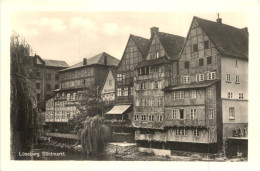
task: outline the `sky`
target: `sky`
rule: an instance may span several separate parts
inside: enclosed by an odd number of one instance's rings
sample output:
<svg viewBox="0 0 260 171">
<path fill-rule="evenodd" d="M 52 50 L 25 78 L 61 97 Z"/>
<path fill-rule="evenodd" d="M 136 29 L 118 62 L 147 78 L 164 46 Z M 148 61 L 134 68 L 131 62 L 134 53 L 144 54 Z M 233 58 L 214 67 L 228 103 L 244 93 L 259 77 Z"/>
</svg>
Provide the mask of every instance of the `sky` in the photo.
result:
<svg viewBox="0 0 260 171">
<path fill-rule="evenodd" d="M 189 28 L 193 17 L 194 16 L 214 21 L 217 19 L 217 13 L 201 13 L 191 12 L 187 13 L 181 12 L 76 12 L 78 11 L 59 12 L 55 11 L 51 12 L 47 11 L 43 12 L 29 11 L 20 12 L 12 13 L 10 23 L 12 31 L 14 31 L 23 36 L 36 54 L 40 55 L 43 59 L 64 60 L 70 65 L 77 63 L 84 58 L 89 58 L 100 53 L 105 52 L 119 59 L 121 59 L 127 42 L 130 35 L 131 34 L 150 39 L 150 28 L 154 26 L 159 27 L 159 31 L 169 33 L 186 37 Z M 223 23 L 240 28 L 248 27 L 248 17 L 247 13 L 220 13 Z"/>
</svg>

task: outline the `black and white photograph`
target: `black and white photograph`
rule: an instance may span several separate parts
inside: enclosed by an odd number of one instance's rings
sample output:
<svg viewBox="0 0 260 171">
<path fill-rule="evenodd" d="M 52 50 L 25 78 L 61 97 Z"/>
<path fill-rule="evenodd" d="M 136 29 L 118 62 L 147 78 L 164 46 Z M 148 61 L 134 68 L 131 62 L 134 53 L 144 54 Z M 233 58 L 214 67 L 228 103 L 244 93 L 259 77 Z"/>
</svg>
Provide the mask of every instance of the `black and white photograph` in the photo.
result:
<svg viewBox="0 0 260 171">
<path fill-rule="evenodd" d="M 9 118 L 10 127 L 4 131 L 8 132 L 10 158 L 6 160 L 23 162 L 30 161 L 54 162 L 63 161 L 71 162 L 108 161 L 112 163 L 119 161 L 189 162 L 207 163 L 210 171 L 210 163 L 247 163 L 249 159 L 249 135 L 259 134 L 249 128 L 249 113 L 254 116 L 253 110 L 249 110 L 249 59 L 258 57 L 249 52 L 249 35 L 253 36 L 250 31 L 249 11 L 243 10 L 182 11 L 176 10 L 137 11 L 127 10 L 77 10 L 72 10 L 13 10 L 9 13 L 8 28 L 10 60 L 9 94 L 8 108 L 9 112 L 4 114 Z"/>
</svg>

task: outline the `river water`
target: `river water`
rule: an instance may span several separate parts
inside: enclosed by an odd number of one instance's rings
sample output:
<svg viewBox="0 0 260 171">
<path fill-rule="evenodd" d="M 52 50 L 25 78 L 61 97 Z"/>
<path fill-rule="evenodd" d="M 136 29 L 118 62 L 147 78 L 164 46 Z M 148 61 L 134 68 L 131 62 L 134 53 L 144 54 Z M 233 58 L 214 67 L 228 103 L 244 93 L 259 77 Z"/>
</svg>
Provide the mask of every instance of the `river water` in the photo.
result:
<svg viewBox="0 0 260 171">
<path fill-rule="evenodd" d="M 70 150 L 65 149 L 52 146 L 44 145 L 35 145 L 33 149 L 30 153 L 30 156 L 28 156 L 28 153 L 22 152 L 20 152 L 20 159 L 23 160 L 75 160 L 79 161 L 81 160 L 100 161 L 111 161 L 122 160 L 122 159 L 112 155 L 85 155 L 85 154 L 81 152 L 77 152 Z"/>
</svg>

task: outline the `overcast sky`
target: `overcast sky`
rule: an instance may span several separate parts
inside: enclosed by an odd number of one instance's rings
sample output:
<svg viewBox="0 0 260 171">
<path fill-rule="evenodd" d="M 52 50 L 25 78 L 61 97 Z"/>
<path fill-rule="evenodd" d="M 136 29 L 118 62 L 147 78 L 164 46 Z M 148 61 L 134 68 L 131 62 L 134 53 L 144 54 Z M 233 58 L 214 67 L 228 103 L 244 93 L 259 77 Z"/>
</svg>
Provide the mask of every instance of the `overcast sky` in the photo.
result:
<svg viewBox="0 0 260 171">
<path fill-rule="evenodd" d="M 17 13 L 13 13 L 11 17 L 11 29 L 25 37 L 26 41 L 30 44 L 34 51 L 44 59 L 65 60 L 70 66 L 80 61 L 85 57 L 88 58 L 102 52 L 106 52 L 115 57 L 121 59 L 125 47 L 130 34 L 132 34 L 146 38 L 150 38 L 150 27 L 154 26 L 159 27 L 159 31 L 169 33 L 186 37 L 193 16 L 195 16 L 210 20 L 215 21 L 217 17 L 217 13 L 173 13 L 151 12 L 75 12 L 21 12 Z M 248 17 L 246 13 L 220 13 L 223 23 L 240 28 L 247 27 L 248 25 Z"/>
</svg>

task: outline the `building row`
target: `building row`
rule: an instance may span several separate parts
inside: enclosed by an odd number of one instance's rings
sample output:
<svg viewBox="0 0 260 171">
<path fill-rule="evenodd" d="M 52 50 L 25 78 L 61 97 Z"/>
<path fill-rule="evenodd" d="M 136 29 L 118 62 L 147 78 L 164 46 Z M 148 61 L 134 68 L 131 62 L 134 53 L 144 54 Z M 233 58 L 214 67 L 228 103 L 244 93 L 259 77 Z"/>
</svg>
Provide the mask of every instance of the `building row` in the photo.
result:
<svg viewBox="0 0 260 171">
<path fill-rule="evenodd" d="M 83 87 L 93 84 L 97 85 L 104 101 L 113 102 L 113 108 L 103 114 L 115 132 L 123 131 L 133 135 L 135 142 L 142 147 L 196 151 L 209 152 L 217 152 L 223 150 L 226 140 L 231 137 L 247 137 L 248 117 L 248 33 L 247 28 L 237 28 L 222 23 L 220 18 L 215 22 L 193 16 L 186 38 L 177 35 L 161 32 L 156 26 L 150 29 L 150 38 L 144 38 L 130 34 L 123 54 L 120 61 L 106 53 L 84 60 L 78 64 L 59 71 L 60 88 L 55 91 L 55 96 L 47 100 L 45 122 L 60 122 L 65 123 L 77 113 L 76 105 Z"/>
</svg>

